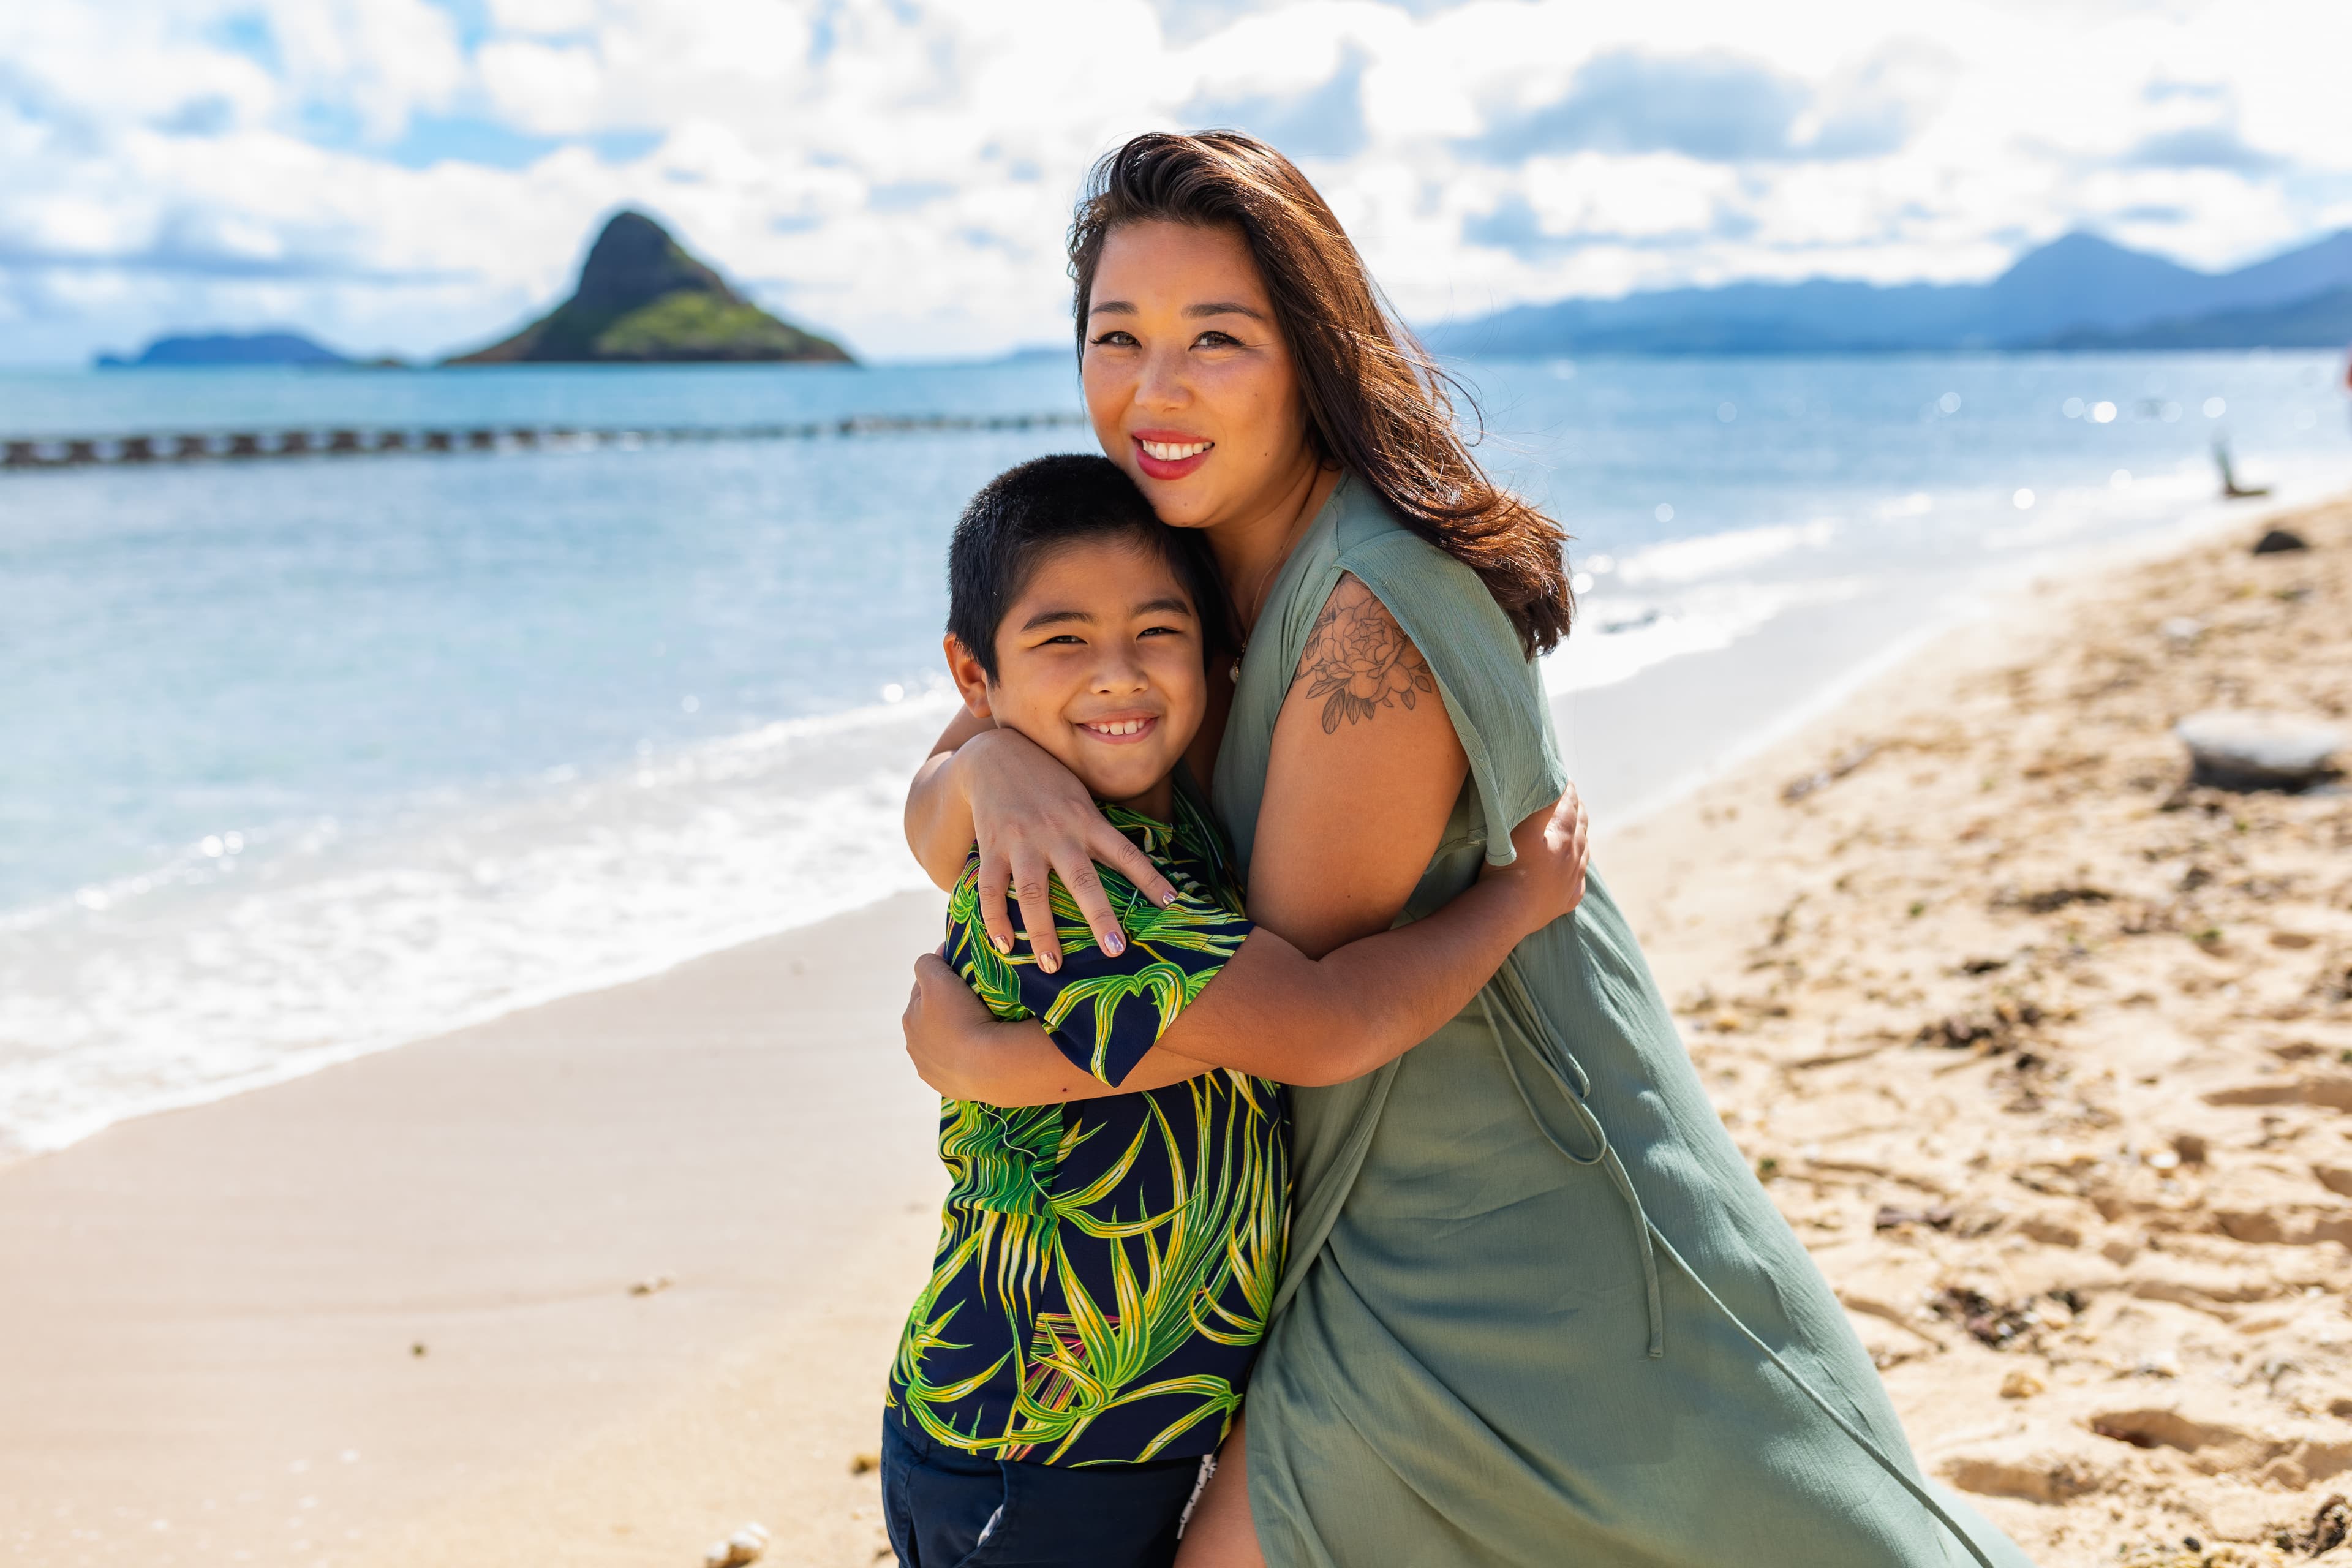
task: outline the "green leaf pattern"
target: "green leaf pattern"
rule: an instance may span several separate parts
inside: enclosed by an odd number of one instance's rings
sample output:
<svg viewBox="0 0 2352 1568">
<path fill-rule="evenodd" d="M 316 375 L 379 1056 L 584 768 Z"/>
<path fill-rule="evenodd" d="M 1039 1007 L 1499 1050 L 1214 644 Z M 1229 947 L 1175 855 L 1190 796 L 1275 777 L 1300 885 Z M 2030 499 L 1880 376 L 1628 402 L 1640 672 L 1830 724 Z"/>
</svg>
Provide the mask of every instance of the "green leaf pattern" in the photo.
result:
<svg viewBox="0 0 2352 1568">
<path fill-rule="evenodd" d="M 1008 1109 L 943 1100 L 939 1149 L 952 1179 L 933 1271 L 910 1312 L 891 1373 L 891 1404 L 929 1437 L 984 1456 L 1065 1464 L 1123 1463 L 1209 1452 L 1221 1441 L 1239 1402 L 1281 1271 L 1288 1212 L 1287 1103 L 1280 1085 L 1221 1069 L 1162 1089 L 1061 1106 Z M 1116 960 L 1104 955 L 1060 881 L 1051 884 L 1051 913 L 1066 958 L 1060 976 L 1038 972 L 1024 932 L 1009 956 L 989 945 L 979 916 L 976 854 L 950 897 L 948 957 L 1000 1019 L 1038 1018 L 1074 1063 L 1113 1083 L 1204 989 L 1250 931 L 1214 826 L 1182 799 L 1173 826 L 1109 806 L 1109 818 L 1151 856 L 1180 893 L 1173 906 L 1155 908 L 1114 870 L 1099 868 L 1130 944 Z"/>
</svg>

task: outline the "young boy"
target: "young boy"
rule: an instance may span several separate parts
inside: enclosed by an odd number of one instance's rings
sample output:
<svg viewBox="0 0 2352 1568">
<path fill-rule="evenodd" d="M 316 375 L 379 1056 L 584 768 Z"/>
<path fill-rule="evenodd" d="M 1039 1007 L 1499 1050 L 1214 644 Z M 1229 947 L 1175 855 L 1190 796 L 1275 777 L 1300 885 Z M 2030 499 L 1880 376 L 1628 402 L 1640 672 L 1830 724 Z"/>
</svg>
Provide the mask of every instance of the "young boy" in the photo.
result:
<svg viewBox="0 0 2352 1568">
<path fill-rule="evenodd" d="M 1187 1060 L 1159 1043 L 1180 1017 L 1214 1015 L 1218 1040 L 1252 1028 L 1345 1032 L 1354 1075 L 1410 1047 L 1465 1004 L 1517 940 L 1572 908 L 1581 883 L 1581 843 L 1532 823 L 1513 835 L 1522 859 L 1428 919 L 1312 960 L 1247 921 L 1218 832 L 1174 778 L 1205 713 L 1208 658 L 1223 643 L 1223 593 L 1199 535 L 1161 526 L 1132 483 L 1107 458 L 1059 456 L 1019 466 L 984 487 L 961 519 L 950 551 L 948 663 L 971 710 L 1034 742 L 1068 767 L 1178 890 L 1171 904 L 1155 908 L 1108 867 L 1101 871 L 1125 940 L 1099 945 L 1058 883 L 1049 910 L 1020 910 L 1024 936 L 1006 952 L 991 946 L 979 913 L 976 851 L 950 896 L 944 957 L 999 1020 L 1034 1019 L 1051 1037 L 1059 1082 L 1036 1085 L 1034 1106 L 943 1099 L 940 1150 L 952 1179 L 933 1274 L 913 1307 L 889 1378 L 882 1474 L 887 1530 L 905 1568 L 992 1563 L 1160 1568 L 1172 1561 L 1183 1514 L 1241 1403 L 1282 1268 L 1289 1197 L 1286 1093 L 1271 1079 Z M 1034 958 L 1025 931 L 1054 920 L 1065 957 L 1051 973 Z"/>
</svg>

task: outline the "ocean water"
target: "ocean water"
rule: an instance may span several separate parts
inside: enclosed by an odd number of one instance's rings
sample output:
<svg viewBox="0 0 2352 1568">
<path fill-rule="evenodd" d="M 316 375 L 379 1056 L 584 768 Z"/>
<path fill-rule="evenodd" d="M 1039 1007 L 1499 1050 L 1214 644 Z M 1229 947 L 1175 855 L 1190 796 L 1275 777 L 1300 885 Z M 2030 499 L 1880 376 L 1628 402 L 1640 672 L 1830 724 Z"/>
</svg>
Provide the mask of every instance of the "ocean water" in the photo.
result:
<svg viewBox="0 0 2352 1568">
<path fill-rule="evenodd" d="M 0 1153 L 55 1148 L 131 1114 L 222 1095 L 566 993 L 613 983 L 919 885 L 896 826 L 906 773 L 952 708 L 940 672 L 942 547 L 960 503 L 987 476 L 1030 455 L 1085 445 L 1079 427 L 0 473 Z M 1546 677 L 1561 702 L 1768 657 L 1792 626 L 1845 627 L 1844 664 L 2024 575 L 2212 513 L 2212 441 L 2225 435 L 2245 478 L 2317 495 L 2352 477 L 2352 441 L 2328 355 L 2236 355 L 1489 362 L 1459 367 L 1485 410 L 1486 460 L 1572 531 L 1582 619 Z M 1051 359 L 962 367 L 0 374 L 0 437 L 365 425 L 740 426 L 866 415 L 1076 414 L 1069 364 Z M 1581 745 L 1641 745 L 1701 762 L 1739 735 L 1664 710 Z M 1790 702 L 1836 671 L 1790 663 Z"/>
</svg>

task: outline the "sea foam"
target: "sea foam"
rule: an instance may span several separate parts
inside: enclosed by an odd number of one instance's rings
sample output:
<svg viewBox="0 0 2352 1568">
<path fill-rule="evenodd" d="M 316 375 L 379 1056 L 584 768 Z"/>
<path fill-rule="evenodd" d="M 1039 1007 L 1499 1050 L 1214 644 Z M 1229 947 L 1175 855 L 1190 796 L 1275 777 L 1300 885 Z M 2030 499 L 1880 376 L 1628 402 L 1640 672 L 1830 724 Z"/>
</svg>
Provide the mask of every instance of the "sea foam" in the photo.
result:
<svg viewBox="0 0 2352 1568">
<path fill-rule="evenodd" d="M 899 820 L 907 778 L 954 706 L 951 693 L 937 691 L 842 714 L 772 724 L 584 778 L 555 778 L 488 800 L 451 800 L 409 813 L 393 829 L 361 837 L 316 824 L 260 835 L 235 857 L 193 850 L 179 862 L 12 916 L 0 980 L 0 1152 L 55 1149 L 127 1116 L 212 1099 L 569 994 L 648 975 L 696 956 L 924 885 L 905 847 Z"/>
</svg>

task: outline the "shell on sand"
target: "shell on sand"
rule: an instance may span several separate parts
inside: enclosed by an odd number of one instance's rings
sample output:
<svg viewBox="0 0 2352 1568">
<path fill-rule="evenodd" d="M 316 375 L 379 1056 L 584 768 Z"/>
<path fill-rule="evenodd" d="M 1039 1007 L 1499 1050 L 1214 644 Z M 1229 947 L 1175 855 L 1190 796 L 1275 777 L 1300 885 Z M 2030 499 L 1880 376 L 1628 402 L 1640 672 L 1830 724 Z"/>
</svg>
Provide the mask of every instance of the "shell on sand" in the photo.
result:
<svg viewBox="0 0 2352 1568">
<path fill-rule="evenodd" d="M 771 1539 L 769 1531 L 758 1521 L 745 1524 L 724 1541 L 713 1544 L 705 1552 L 706 1568 L 741 1568 L 758 1561 L 765 1552 Z"/>
</svg>

